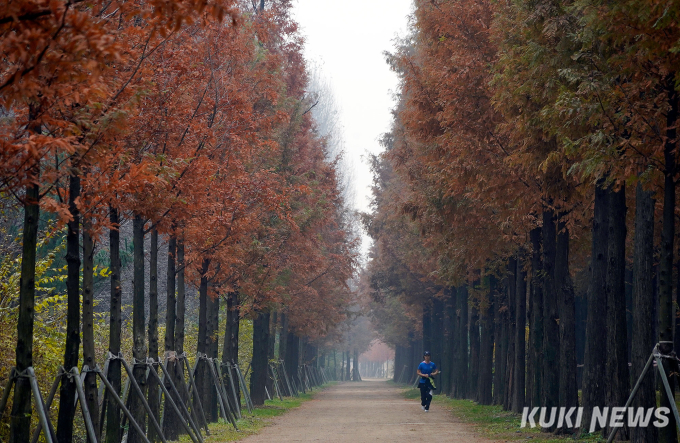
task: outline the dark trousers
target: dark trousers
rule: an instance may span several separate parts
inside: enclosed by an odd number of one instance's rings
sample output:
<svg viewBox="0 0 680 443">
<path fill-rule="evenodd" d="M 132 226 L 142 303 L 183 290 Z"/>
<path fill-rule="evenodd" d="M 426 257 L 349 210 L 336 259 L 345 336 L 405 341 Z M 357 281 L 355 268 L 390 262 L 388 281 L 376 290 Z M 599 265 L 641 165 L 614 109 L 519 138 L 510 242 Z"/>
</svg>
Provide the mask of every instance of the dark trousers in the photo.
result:
<svg viewBox="0 0 680 443">
<path fill-rule="evenodd" d="M 419 387 L 421 392 L 421 406 L 424 406 L 426 410 L 429 410 L 430 404 L 432 399 L 432 395 L 430 393 L 432 387 L 429 380 L 428 380 L 423 383 L 419 383 Z"/>
</svg>

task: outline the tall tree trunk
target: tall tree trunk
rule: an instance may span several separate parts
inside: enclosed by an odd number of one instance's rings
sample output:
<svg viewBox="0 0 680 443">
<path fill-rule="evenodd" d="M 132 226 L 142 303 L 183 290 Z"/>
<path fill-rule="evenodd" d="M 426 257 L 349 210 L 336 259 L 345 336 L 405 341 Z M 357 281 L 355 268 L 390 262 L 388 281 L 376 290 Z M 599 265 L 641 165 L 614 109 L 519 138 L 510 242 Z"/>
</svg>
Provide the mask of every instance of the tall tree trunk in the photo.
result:
<svg viewBox="0 0 680 443">
<path fill-rule="evenodd" d="M 292 379 L 295 380 L 296 385 L 299 386 L 299 381 L 297 377 L 297 372 L 299 361 L 299 339 L 292 331 L 288 330 L 286 341 L 286 350 L 284 363 L 287 375 Z"/>
<path fill-rule="evenodd" d="M 207 353 L 209 358 L 216 359 L 218 358 L 218 353 L 219 343 L 218 338 L 219 316 L 219 296 L 212 297 L 209 293 L 207 301 L 207 322 Z M 218 409 L 218 395 L 213 388 L 212 404 L 211 402 L 212 414 L 216 422 L 219 416 Z M 211 383 L 211 389 L 213 386 L 212 381 Z"/>
<path fill-rule="evenodd" d="M 673 349 L 673 316 L 675 312 L 673 308 L 672 291 L 673 255 L 675 231 L 675 217 L 674 213 L 676 196 L 675 185 L 677 136 L 675 127 L 677 123 L 678 109 L 678 94 L 675 90 L 674 83 L 674 72 L 668 78 L 668 100 L 670 107 L 667 114 L 667 129 L 664 149 L 665 169 L 664 194 L 662 224 L 661 247 L 659 265 L 659 338 L 661 354 L 669 354 Z M 672 443 L 677 442 L 677 425 L 671 413 L 669 425 L 659 429 L 659 442 L 664 443 Z M 676 371 L 677 365 L 664 358 L 664 369 L 668 375 Z M 670 408 L 670 401 L 664 393 L 664 388 L 660 386 L 661 394 L 660 406 Z M 675 377 L 668 377 L 673 392 L 675 392 Z"/>
<path fill-rule="evenodd" d="M 176 312 L 177 308 L 176 291 L 176 285 L 177 241 L 175 236 L 170 236 L 168 243 L 167 269 L 166 286 L 166 325 L 164 343 L 165 358 L 167 358 L 166 367 L 169 373 L 165 381 L 165 386 L 172 396 L 172 400 L 177 404 L 179 400 L 176 394 L 172 391 L 170 383 L 170 378 L 179 391 L 183 381 L 182 370 L 179 360 L 176 357 L 175 337 L 176 335 Z M 177 440 L 182 431 L 181 422 L 182 418 L 177 415 L 170 404 L 170 399 L 166 397 L 164 408 L 163 432 L 167 440 Z"/>
<path fill-rule="evenodd" d="M 208 325 L 208 272 L 210 265 L 210 259 L 204 259 L 202 263 L 201 276 L 199 288 L 199 319 L 198 332 L 197 351 L 199 355 L 199 359 L 194 376 L 199 393 L 205 415 L 208 422 L 216 422 L 218 417 L 214 416 L 212 407 L 213 403 L 214 389 L 212 388 L 210 367 L 207 362 L 203 357 L 209 354 L 210 349 Z M 199 406 L 195 405 L 196 409 Z"/>
<path fill-rule="evenodd" d="M 516 292 L 516 306 L 515 311 L 516 319 L 515 342 L 515 357 L 514 384 L 512 404 L 512 411 L 516 413 L 520 413 L 525 405 L 525 385 L 526 345 L 525 341 L 526 327 L 526 272 L 524 269 L 523 255 L 521 251 L 516 262 L 516 283 L 517 287 Z"/>
<path fill-rule="evenodd" d="M 423 342 L 423 346 L 424 350 L 432 352 L 432 320 L 431 316 L 432 308 L 430 303 L 427 302 L 423 304 L 422 319 Z"/>
<path fill-rule="evenodd" d="M 266 375 L 266 386 L 269 393 L 272 398 L 274 397 L 274 389 L 273 378 L 269 376 L 268 361 L 274 358 L 275 354 L 276 335 L 278 324 L 278 316 L 276 311 L 270 313 L 270 321 L 268 339 L 268 359 L 267 364 L 265 369 Z"/>
<path fill-rule="evenodd" d="M 502 405 L 503 401 L 503 394 L 505 390 L 505 375 L 507 355 L 507 343 L 505 313 L 506 309 L 506 289 L 507 285 L 502 283 L 507 281 L 503 279 L 496 292 L 494 299 L 494 309 L 493 313 L 494 323 L 494 332 L 495 342 L 494 351 L 493 392 L 493 404 L 498 405 Z"/>
<path fill-rule="evenodd" d="M 281 315 L 281 328 L 280 332 L 279 355 L 279 359 L 285 361 L 286 357 L 286 351 L 288 331 L 288 315 L 282 312 Z"/>
<path fill-rule="evenodd" d="M 95 357 L 94 322 L 94 241 L 89 232 L 91 228 L 90 223 L 85 223 L 83 231 L 83 289 L 82 293 L 83 307 L 82 317 L 83 353 L 84 365 L 87 365 L 89 369 L 94 369 L 96 364 Z M 98 392 L 96 374 L 92 372 L 88 372 L 85 377 L 84 384 L 84 389 L 94 429 L 96 434 L 100 436 L 99 409 Z"/>
<path fill-rule="evenodd" d="M 158 274 L 158 231 L 154 228 L 151 232 L 150 239 L 149 301 L 148 342 L 148 356 L 155 362 L 158 362 L 159 357 L 158 316 L 158 286 L 157 282 Z M 148 402 L 155 420 L 160 423 L 160 409 L 159 386 L 157 380 L 153 377 L 148 377 Z M 153 442 L 158 441 L 160 437 L 153 426 L 148 426 L 148 439 Z M 154 363 L 154 369 L 159 373 L 159 365 Z"/>
<path fill-rule="evenodd" d="M 177 271 L 176 267 L 177 251 L 177 238 L 173 236 L 169 238 L 168 245 L 167 267 L 166 288 L 166 325 L 164 341 L 164 350 L 167 352 L 176 351 L 175 346 L 176 324 L 177 320 L 176 315 L 177 306 L 176 289 L 176 277 Z"/>
<path fill-rule="evenodd" d="M 608 242 L 608 224 L 609 190 L 604 188 L 604 180 L 600 180 L 595 189 L 595 202 L 592 233 L 591 284 L 588 299 L 588 307 L 586 331 L 586 339 L 582 388 L 582 401 L 584 409 L 583 426 L 584 431 L 589 430 L 593 406 L 603 407 L 605 400 L 605 360 L 601 357 L 607 353 L 606 330 L 605 326 L 606 314 L 606 285 Z"/>
<path fill-rule="evenodd" d="M 480 352 L 480 338 L 479 315 L 479 309 L 476 303 L 471 308 L 470 318 L 468 326 L 470 345 L 469 368 L 469 377 L 468 398 L 475 400 L 477 400 L 478 382 L 478 377 L 480 368 L 479 364 Z"/>
<path fill-rule="evenodd" d="M 447 395 L 452 396 L 456 387 L 459 382 L 459 374 L 456 367 L 457 361 L 459 360 L 460 344 L 460 339 L 456 306 L 458 296 L 456 287 L 451 287 L 447 292 L 447 297 L 445 303 L 445 329 L 444 334 L 445 338 L 444 351 L 442 358 L 442 366 L 440 369 L 447 375 L 442 376 L 442 393 Z"/>
<path fill-rule="evenodd" d="M 33 342 L 35 291 L 35 272 L 39 217 L 39 186 L 35 184 L 26 185 L 24 205 L 24 219 L 22 243 L 22 255 L 20 285 L 19 310 L 17 328 L 17 338 L 15 362 L 17 371 L 21 373 L 33 365 Z M 22 443 L 30 440 L 31 408 L 31 390 L 28 378 L 22 377 L 16 380 L 11 414 L 10 429 L 10 443 Z"/>
<path fill-rule="evenodd" d="M 72 218 L 67 225 L 67 251 L 66 255 L 67 269 L 67 312 L 66 339 L 64 355 L 64 368 L 68 371 L 78 366 L 80 339 L 80 261 L 79 214 L 76 202 L 80 195 L 80 177 L 75 172 L 70 175 L 69 200 L 69 208 Z M 63 377 L 61 385 L 60 394 L 60 402 L 57 426 L 57 439 L 59 443 L 70 443 L 73 439 L 73 424 L 75 412 L 76 384 L 70 378 Z"/>
<path fill-rule="evenodd" d="M 495 277 L 491 276 L 489 279 L 488 299 L 480 305 L 480 318 L 481 328 L 480 343 L 479 366 L 477 393 L 477 403 L 484 405 L 488 405 L 492 404 L 492 384 L 493 362 L 494 340 L 494 321 L 496 284 Z"/>
<path fill-rule="evenodd" d="M 185 295 L 186 291 L 185 282 L 185 265 L 186 267 L 184 252 L 185 250 L 183 240 L 177 240 L 176 252 L 177 256 L 176 261 L 176 293 L 175 310 L 174 349 L 179 358 L 184 358 L 185 322 L 185 314 L 186 310 Z M 181 362 L 176 362 L 176 372 L 179 382 L 178 389 L 182 400 L 188 407 L 189 401 L 189 387 L 186 380 L 185 380 Z M 180 428 L 178 432 L 181 433 L 184 431 Z M 184 363 L 188 363 L 185 359 Z"/>
<path fill-rule="evenodd" d="M 175 311 L 175 334 L 174 343 L 175 351 L 180 355 L 184 353 L 185 323 L 185 314 L 186 310 L 185 295 L 185 275 L 184 242 L 180 240 L 177 243 L 177 287 L 177 291 Z"/>
<path fill-rule="evenodd" d="M 636 195 L 635 232 L 633 262 L 633 318 L 632 363 L 631 372 L 634 380 L 638 379 L 655 344 L 654 328 L 649 326 L 655 322 L 654 305 L 654 286 L 655 282 L 653 265 L 654 261 L 654 207 L 653 192 L 644 190 L 641 183 L 637 184 Z M 654 368 L 651 369 L 642 381 L 637 394 L 631 405 L 634 409 L 641 408 L 646 409 L 656 407 L 656 400 Z M 658 432 L 656 427 L 631 427 L 631 442 L 636 443 L 654 442 L 658 440 Z"/>
<path fill-rule="evenodd" d="M 134 269 L 133 294 L 133 358 L 139 362 L 145 362 L 147 357 L 147 350 L 145 342 L 145 274 L 144 251 L 144 221 L 141 216 L 135 215 L 133 221 L 133 265 Z M 134 417 L 139 417 L 138 423 L 143 431 L 145 430 L 146 415 L 142 399 L 131 390 L 130 411 Z M 146 390 L 146 364 L 134 364 L 133 369 L 133 376 L 144 394 Z M 137 443 L 142 441 L 142 437 L 134 429 L 130 429 L 128 435 L 128 443 Z"/>
<path fill-rule="evenodd" d="M 359 355 L 358 348 L 354 348 L 353 363 L 352 380 L 355 381 L 361 381 L 361 378 L 359 370 Z"/>
<path fill-rule="evenodd" d="M 516 311 L 517 298 L 516 294 L 517 288 L 516 278 L 517 264 L 517 258 L 511 257 L 508 262 L 507 279 L 508 279 L 507 286 L 507 300 L 508 310 L 506 314 L 507 318 L 507 348 L 506 365 L 506 370 L 505 375 L 506 385 L 504 393 L 503 406 L 504 410 L 511 410 L 512 406 L 512 394 L 514 383 L 515 353 L 516 355 L 515 345 L 516 335 L 515 331 L 516 327 Z"/>
<path fill-rule="evenodd" d="M 578 393 L 576 381 L 576 375 L 577 365 L 576 361 L 575 310 L 575 294 L 569 271 L 569 247 L 570 235 L 567 229 L 563 213 L 558 222 L 558 228 L 556 248 L 555 271 L 555 286 L 557 293 L 558 304 L 560 344 L 559 367 L 559 405 L 568 408 L 578 406 Z M 572 432 L 571 429 L 564 428 L 564 432 Z"/>
<path fill-rule="evenodd" d="M 121 350 L 121 338 L 122 326 L 121 315 L 122 289 L 120 279 L 121 264 L 120 257 L 120 239 L 118 210 L 112 206 L 109 206 L 111 228 L 109 232 L 110 254 L 110 266 L 111 274 L 110 279 L 111 293 L 110 297 L 109 346 L 109 352 L 117 357 Z M 112 395 L 107 395 L 106 417 L 106 443 L 117 443 L 121 442 L 120 413 L 118 405 Z M 121 387 L 121 362 L 117 359 L 111 359 L 109 365 L 107 377 L 115 391 L 120 395 Z"/>
<path fill-rule="evenodd" d="M 559 369 L 557 370 L 559 363 L 559 321 L 557 293 L 554 279 L 556 247 L 556 230 L 554 212 L 545 208 L 543 215 L 543 225 L 542 229 L 543 245 L 543 330 L 542 387 L 543 397 L 542 406 L 550 408 L 559 406 Z M 548 430 L 554 430 L 556 426 L 552 425 Z"/>
<path fill-rule="evenodd" d="M 223 345 L 222 362 L 228 364 L 238 363 L 239 331 L 239 307 L 238 292 L 234 291 L 227 294 L 227 315 L 225 333 Z M 240 386 L 236 381 L 235 386 L 240 405 Z M 237 375 L 235 372 L 231 372 L 233 379 L 236 380 Z"/>
<path fill-rule="evenodd" d="M 458 380 L 455 393 L 456 398 L 466 398 L 468 394 L 468 380 L 473 377 L 469 377 L 468 339 L 469 332 L 468 311 L 468 286 L 464 284 L 459 288 L 457 296 L 457 306 L 458 328 L 457 333 L 459 336 L 459 347 L 458 358 L 455 369 L 458 374 L 457 380 Z"/>
<path fill-rule="evenodd" d="M 534 407 L 542 405 L 542 368 L 543 336 L 544 332 L 543 323 L 543 302 L 544 296 L 541 277 L 543 270 L 541 255 L 542 233 L 541 228 L 534 228 L 530 233 L 532 245 L 532 251 L 531 262 L 532 266 L 531 277 L 531 298 L 532 304 L 530 325 L 531 331 L 530 358 L 530 362 L 532 378 L 529 382 L 531 385 L 531 391 L 530 406 Z"/>
<path fill-rule="evenodd" d="M 628 355 L 626 313 L 625 271 L 626 265 L 625 259 L 626 225 L 626 201 L 624 184 L 618 192 L 611 192 L 609 196 L 608 251 L 608 262 L 606 284 L 607 300 L 606 319 L 607 343 L 606 364 L 605 368 L 607 383 L 605 387 L 605 405 L 611 407 L 621 406 L 625 404 L 629 391 Z M 618 432 L 618 438 L 628 440 L 626 427 Z M 607 434 L 612 429 L 607 426 Z"/>
</svg>

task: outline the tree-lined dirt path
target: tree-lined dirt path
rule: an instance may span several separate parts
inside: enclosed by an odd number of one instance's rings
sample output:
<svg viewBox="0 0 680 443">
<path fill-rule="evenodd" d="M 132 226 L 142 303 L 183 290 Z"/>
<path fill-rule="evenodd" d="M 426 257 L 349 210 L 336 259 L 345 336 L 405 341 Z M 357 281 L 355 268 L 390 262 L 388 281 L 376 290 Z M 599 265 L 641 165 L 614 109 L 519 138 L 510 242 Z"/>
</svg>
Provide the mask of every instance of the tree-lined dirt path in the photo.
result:
<svg viewBox="0 0 680 443">
<path fill-rule="evenodd" d="M 396 442 L 416 442 L 432 438 L 438 441 L 474 443 L 489 443 L 490 441 L 476 436 L 470 427 L 457 421 L 450 412 L 434 404 L 429 412 L 422 411 L 419 400 L 404 399 L 401 390 L 383 380 L 367 380 L 357 383 L 347 382 L 334 386 L 316 394 L 314 399 L 304 403 L 300 407 L 274 419 L 274 423 L 263 429 L 261 433 L 241 440 L 248 443 L 267 442 L 373 442 L 377 441 Z"/>
</svg>

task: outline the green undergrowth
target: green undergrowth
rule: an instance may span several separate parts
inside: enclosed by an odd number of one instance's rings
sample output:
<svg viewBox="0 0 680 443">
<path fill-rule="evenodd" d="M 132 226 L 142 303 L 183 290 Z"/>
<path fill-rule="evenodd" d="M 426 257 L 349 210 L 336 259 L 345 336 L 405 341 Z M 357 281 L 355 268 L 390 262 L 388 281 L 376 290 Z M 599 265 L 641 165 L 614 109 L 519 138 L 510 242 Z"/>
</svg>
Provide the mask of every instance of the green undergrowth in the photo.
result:
<svg viewBox="0 0 680 443">
<path fill-rule="evenodd" d="M 435 395 L 433 399 L 433 407 L 441 407 L 450 410 L 457 419 L 474 427 L 475 431 L 481 436 L 492 440 L 515 441 L 539 441 L 545 443 L 565 443 L 576 440 L 575 436 L 567 435 L 562 436 L 541 431 L 539 427 L 533 428 L 521 428 L 521 415 L 503 410 L 501 406 L 493 405 L 480 405 L 471 400 L 451 399 L 441 395 Z M 408 399 L 420 399 L 420 390 L 409 387 L 404 390 L 404 396 Z M 578 438 L 577 441 L 598 442 L 607 441 L 598 435 L 592 435 L 587 437 Z"/>
<path fill-rule="evenodd" d="M 238 430 L 234 429 L 231 424 L 226 423 L 222 420 L 209 426 L 210 436 L 204 437 L 205 443 L 216 443 L 236 441 L 257 433 L 271 422 L 272 418 L 283 414 L 289 410 L 299 407 L 302 403 L 313 398 L 314 393 L 318 392 L 318 388 L 315 391 L 302 394 L 298 397 L 280 399 L 266 400 L 264 406 L 255 408 L 254 412 L 251 416 L 245 407 L 242 412 L 242 418 L 237 421 Z M 182 443 L 192 443 L 188 435 L 184 435 L 178 440 Z M 329 384 L 323 386 L 326 387 L 331 385 Z"/>
</svg>

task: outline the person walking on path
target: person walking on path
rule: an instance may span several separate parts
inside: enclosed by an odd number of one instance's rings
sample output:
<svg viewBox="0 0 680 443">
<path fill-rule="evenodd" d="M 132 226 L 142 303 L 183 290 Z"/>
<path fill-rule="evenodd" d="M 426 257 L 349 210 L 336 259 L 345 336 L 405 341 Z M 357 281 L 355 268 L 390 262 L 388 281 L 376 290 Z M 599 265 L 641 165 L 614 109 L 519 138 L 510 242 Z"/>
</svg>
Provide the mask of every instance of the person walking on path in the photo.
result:
<svg viewBox="0 0 680 443">
<path fill-rule="evenodd" d="M 436 367 L 435 363 L 431 361 L 431 353 L 428 351 L 424 351 L 424 361 L 419 364 L 417 372 L 417 375 L 421 377 L 419 382 L 419 386 L 421 393 L 421 405 L 423 410 L 427 412 L 429 409 L 432 398 L 432 390 L 435 389 L 432 383 L 432 376 L 437 375 L 439 372 Z"/>
</svg>

